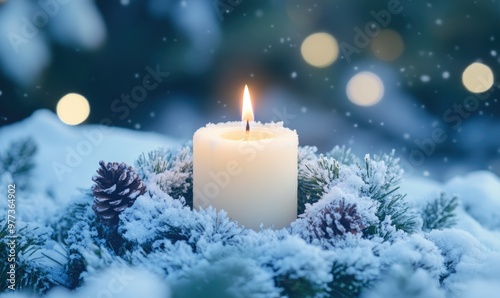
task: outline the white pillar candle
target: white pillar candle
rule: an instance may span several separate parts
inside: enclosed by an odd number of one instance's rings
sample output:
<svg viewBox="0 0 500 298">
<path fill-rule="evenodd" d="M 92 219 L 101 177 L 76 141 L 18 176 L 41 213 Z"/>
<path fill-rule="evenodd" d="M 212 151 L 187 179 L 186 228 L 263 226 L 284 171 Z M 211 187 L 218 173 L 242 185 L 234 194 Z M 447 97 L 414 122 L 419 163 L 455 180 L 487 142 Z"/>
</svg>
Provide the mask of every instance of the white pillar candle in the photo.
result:
<svg viewBox="0 0 500 298">
<path fill-rule="evenodd" d="M 219 210 L 224 209 L 231 218 L 248 228 L 257 230 L 262 223 L 264 227 L 282 228 L 289 225 L 297 217 L 297 159 L 298 137 L 295 131 L 283 127 L 283 123 L 268 123 L 264 124 L 253 122 L 253 117 L 248 90 L 245 89 L 243 109 L 243 122 L 231 122 L 216 124 L 210 124 L 196 131 L 193 138 L 193 165 L 194 209 L 212 206 Z"/>
</svg>

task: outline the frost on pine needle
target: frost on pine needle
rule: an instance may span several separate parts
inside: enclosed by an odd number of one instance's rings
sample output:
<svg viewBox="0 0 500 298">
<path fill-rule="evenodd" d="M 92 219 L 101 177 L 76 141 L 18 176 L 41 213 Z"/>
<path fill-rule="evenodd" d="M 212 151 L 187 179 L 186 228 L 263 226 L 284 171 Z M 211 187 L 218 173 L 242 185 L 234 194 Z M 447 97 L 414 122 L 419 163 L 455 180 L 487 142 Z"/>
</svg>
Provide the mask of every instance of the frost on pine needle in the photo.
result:
<svg viewBox="0 0 500 298">
<path fill-rule="evenodd" d="M 410 206 L 405 197 L 405 195 L 399 194 L 390 195 L 383 200 L 377 212 L 378 219 L 382 222 L 386 220 L 398 230 L 401 230 L 407 233 L 414 233 L 421 230 L 422 220 L 417 210 Z M 376 229 L 372 231 L 382 236 L 380 229 Z M 384 236 L 390 236 L 389 234 Z"/>
<path fill-rule="evenodd" d="M 360 162 L 358 157 L 352 152 L 351 148 L 349 148 L 345 146 L 335 146 L 332 150 L 326 153 L 326 156 L 332 158 L 336 160 L 341 164 L 344 165 L 348 165 L 359 164 Z"/>
<path fill-rule="evenodd" d="M 23 290 L 40 294 L 45 292 L 49 289 L 56 285 L 65 285 L 64 281 L 66 279 L 63 268 L 65 261 L 65 257 L 62 252 L 56 252 L 62 255 L 51 255 L 51 251 L 54 251 L 56 244 L 51 238 L 52 229 L 35 223 L 25 223 L 18 220 L 16 235 L 18 236 L 15 241 L 16 259 L 16 281 L 15 285 L 17 290 Z M 9 231 L 6 219 L 0 222 L 0 237 L 3 241 L 0 242 L 0 257 L 6 265 L 0 269 L 0 274 L 6 278 L 8 278 L 9 267 L 7 261 L 10 255 L 10 248 L 6 237 Z M 0 288 L 0 291 L 12 291 L 6 288 L 8 284 L 5 280 Z"/>
<path fill-rule="evenodd" d="M 412 207 L 406 199 L 404 194 L 397 193 L 404 172 L 399 164 L 399 159 L 395 158 L 394 151 L 389 155 L 376 156 L 373 160 L 368 154 L 364 159 L 364 166 L 359 168 L 360 175 L 365 183 L 363 188 L 363 192 L 374 200 L 380 203 L 377 215 L 381 222 L 390 217 L 391 224 L 395 226 L 397 230 L 402 230 L 408 233 L 414 233 L 420 231 L 422 224 L 422 220 L 417 210 Z M 370 231 L 372 234 L 380 232 L 375 228 Z"/>
<path fill-rule="evenodd" d="M 440 193 L 438 197 L 433 200 L 428 202 L 423 209 L 421 214 L 423 221 L 423 231 L 429 231 L 435 229 L 440 229 L 449 228 L 456 224 L 457 218 L 456 209 L 459 204 L 457 196 L 449 196 L 444 193 Z"/>
<path fill-rule="evenodd" d="M 301 164 L 303 164 L 308 161 L 312 161 L 317 159 L 317 154 L 316 152 L 318 151 L 317 147 L 313 146 L 299 146 L 298 149 L 298 159 L 299 169 Z"/>
<path fill-rule="evenodd" d="M 160 276 L 168 276 L 188 267 L 194 266 L 202 260 L 202 256 L 194 252 L 192 246 L 184 241 L 179 241 L 172 243 L 169 239 L 165 239 L 162 241 L 156 241 L 151 252 L 148 253 L 141 249 L 137 249 L 133 251 L 128 255 L 123 257 L 133 265 L 143 267 Z"/>
<path fill-rule="evenodd" d="M 120 234 L 134 245 L 140 246 L 148 252 L 151 248 L 155 241 L 167 238 L 179 240 L 186 240 L 190 238 L 183 229 L 183 225 L 191 219 L 189 212 L 189 208 L 184 205 L 182 201 L 173 199 L 169 196 L 160 190 L 150 189 L 150 193 L 139 197 L 136 202 L 132 207 L 127 209 L 120 215 L 121 223 L 119 230 Z"/>
<path fill-rule="evenodd" d="M 306 204 L 311 204 L 317 202 L 325 192 L 327 192 L 334 179 L 338 179 L 339 177 L 340 166 L 336 160 L 321 155 L 316 159 L 299 164 L 299 172 L 298 195 L 299 199 L 298 206 L 298 214 L 303 214 Z"/>
<path fill-rule="evenodd" d="M 67 271 L 68 275 L 68 288 L 73 289 L 80 285 L 82 281 L 80 274 L 86 270 L 85 260 L 83 255 L 94 246 L 104 245 L 104 240 L 98 238 L 98 234 L 97 227 L 90 222 L 92 221 L 81 221 L 74 224 L 72 228 L 68 231 L 68 235 L 65 241 L 68 257 Z"/>
<path fill-rule="evenodd" d="M 377 251 L 378 241 L 372 241 L 362 238 L 357 235 L 347 235 L 344 239 L 340 240 L 336 247 L 332 251 L 333 255 L 332 272 L 333 279 L 328 285 L 330 289 L 330 293 L 331 297 L 357 297 L 363 288 L 370 287 L 377 279 L 381 273 L 380 266 L 380 261 L 375 252 Z"/>
<path fill-rule="evenodd" d="M 172 242 L 179 241 L 185 241 L 193 246 L 195 250 L 199 250 L 198 246 L 205 242 L 212 243 L 212 242 L 231 243 L 236 235 L 243 233 L 244 229 L 240 227 L 234 222 L 229 219 L 224 211 L 217 212 L 213 207 L 199 211 L 193 210 L 183 204 L 183 200 L 176 200 L 162 192 L 153 190 L 150 194 L 139 198 L 134 206 L 126 210 L 121 218 L 122 222 L 120 230 L 124 238 L 148 251 L 153 249 L 156 241 L 161 241 L 164 239 L 171 239 Z"/>
<path fill-rule="evenodd" d="M 161 190 L 176 199 L 183 197 L 188 205 L 192 207 L 193 190 L 192 179 L 193 167 L 192 146 L 189 144 L 179 149 L 174 149 L 160 148 L 150 152 L 146 155 L 142 154 L 137 161 L 136 165 L 141 178 L 153 184 L 158 185 Z"/>
<path fill-rule="evenodd" d="M 257 233 L 250 230 L 249 235 L 242 237 L 239 246 L 243 256 L 250 257 L 272 274 L 275 281 L 276 286 L 280 288 L 283 295 L 290 297 L 321 297 L 326 295 L 327 284 L 332 278 L 331 273 L 332 253 L 315 246 L 309 245 L 303 240 L 296 236 L 290 234 L 285 230 L 274 231 L 268 229 Z"/>
<path fill-rule="evenodd" d="M 2 153 L 0 153 L 0 173 L 6 172 L 10 174 L 13 182 L 22 190 L 28 189 L 31 183 L 30 179 L 32 175 L 32 172 L 35 167 L 34 158 L 38 150 L 36 143 L 30 136 L 29 138 L 20 139 L 9 144 L 9 147 Z"/>
</svg>

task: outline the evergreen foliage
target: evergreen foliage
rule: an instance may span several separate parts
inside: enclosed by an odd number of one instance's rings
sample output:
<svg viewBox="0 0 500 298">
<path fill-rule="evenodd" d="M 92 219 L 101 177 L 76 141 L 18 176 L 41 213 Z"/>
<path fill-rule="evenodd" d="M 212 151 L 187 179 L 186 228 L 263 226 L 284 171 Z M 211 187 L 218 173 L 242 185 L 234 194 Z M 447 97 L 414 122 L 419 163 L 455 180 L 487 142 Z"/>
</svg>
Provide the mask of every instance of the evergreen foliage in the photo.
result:
<svg viewBox="0 0 500 298">
<path fill-rule="evenodd" d="M 11 142 L 8 148 L 3 154 L 0 154 L 0 173 L 5 172 L 10 173 L 12 179 L 18 186 L 19 189 L 23 190 L 29 188 L 31 173 L 35 166 L 34 158 L 37 151 L 37 145 L 31 137 L 26 138 Z"/>
<path fill-rule="evenodd" d="M 188 144 L 178 149 L 170 149 L 162 148 L 149 152 L 147 156 L 143 153 L 136 162 L 139 174 L 143 180 L 152 182 L 159 186 L 161 190 L 174 198 L 184 198 L 188 206 L 192 207 L 193 194 L 192 177 L 193 170 L 192 153 L 192 145 Z"/>
<path fill-rule="evenodd" d="M 326 153 L 326 157 L 332 158 L 342 165 L 350 165 L 359 164 L 360 162 L 358 157 L 352 152 L 351 148 L 349 148 L 345 146 L 335 146 L 332 150 Z"/>
<path fill-rule="evenodd" d="M 372 160 L 368 154 L 364 159 L 364 167 L 360 169 L 362 178 L 366 185 L 363 192 L 374 200 L 380 203 L 378 208 L 377 215 L 381 223 L 387 219 L 397 230 L 401 230 L 407 233 L 413 233 L 417 232 L 421 229 L 422 221 L 418 212 L 405 200 L 405 195 L 397 192 L 404 173 L 399 164 L 399 159 L 395 157 L 395 152 L 393 151 L 388 155 L 376 156 Z M 372 234 L 380 232 L 380 227 L 372 227 L 367 232 Z"/>
<path fill-rule="evenodd" d="M 444 193 L 440 193 L 439 197 L 427 203 L 422 211 L 423 225 L 423 231 L 429 231 L 435 229 L 439 229 L 450 228 L 456 224 L 456 209 L 459 204 L 457 196 L 449 196 Z"/>
<path fill-rule="evenodd" d="M 257 232 L 242 228 L 223 211 L 218 211 L 211 207 L 193 211 L 188 202 L 192 199 L 192 153 L 189 145 L 177 150 L 159 149 L 140 156 L 137 162 L 137 172 L 147 186 L 147 191 L 138 197 L 133 205 L 119 212 L 117 225 L 104 225 L 92 209 L 92 194 L 88 192 L 76 200 L 60 218 L 38 238 L 25 240 L 23 256 L 33 255 L 43 246 L 56 241 L 64 245 L 66 254 L 56 270 L 32 261 L 23 263 L 23 278 L 18 284 L 41 293 L 58 284 L 73 290 L 85 284 L 88 278 L 109 267 L 115 266 L 142 267 L 165 279 L 171 287 L 173 297 L 187 297 L 199 295 L 213 297 L 358 297 L 367 289 L 376 288 L 395 261 L 395 256 L 404 263 L 409 274 L 425 274 L 434 280 L 443 279 L 453 273 L 454 266 L 446 267 L 438 249 L 420 234 L 423 219 L 425 230 L 450 227 L 457 204 L 456 198 L 441 197 L 430 203 L 421 215 L 409 206 L 404 194 L 398 193 L 403 171 L 393 153 L 372 158 L 367 155 L 362 163 L 348 148 L 338 147 L 324 155 L 316 153 L 316 147 L 303 147 L 299 149 L 299 217 L 288 229 L 277 230 L 265 229 Z"/>
<path fill-rule="evenodd" d="M 302 214 L 306 208 L 306 204 L 312 204 L 316 202 L 321 198 L 331 185 L 334 180 L 339 178 L 340 165 L 337 161 L 331 158 L 320 155 L 320 156 L 299 165 L 298 186 L 298 214 Z"/>
<path fill-rule="evenodd" d="M 15 278 L 16 276 L 15 289 L 18 291 L 22 290 L 41 294 L 53 287 L 57 285 L 63 285 L 66 278 L 64 271 L 62 269 L 63 264 L 45 253 L 49 250 L 54 250 L 55 243 L 51 241 L 50 237 L 53 230 L 34 223 L 25 224 L 19 221 L 17 229 L 14 249 L 11 254 L 11 248 L 8 244 L 8 240 L 13 240 L 5 237 L 11 232 L 6 221 L 2 221 L 0 232 L 0 258 L 3 264 L 0 269 L 0 273 L 5 278 L 0 287 L 0 292 L 11 291 L 11 289 L 7 289 L 8 284 L 6 280 L 9 274 L 12 257 L 14 256 L 15 260 Z"/>
</svg>

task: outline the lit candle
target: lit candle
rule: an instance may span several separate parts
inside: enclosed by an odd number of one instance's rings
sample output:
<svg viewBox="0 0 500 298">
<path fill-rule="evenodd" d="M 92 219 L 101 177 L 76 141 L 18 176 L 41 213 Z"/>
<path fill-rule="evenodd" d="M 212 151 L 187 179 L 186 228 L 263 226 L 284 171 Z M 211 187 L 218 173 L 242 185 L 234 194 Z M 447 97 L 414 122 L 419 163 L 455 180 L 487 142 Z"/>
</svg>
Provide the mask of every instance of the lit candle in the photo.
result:
<svg viewBox="0 0 500 298">
<path fill-rule="evenodd" d="M 218 210 L 224 209 L 231 218 L 248 228 L 257 230 L 262 223 L 264 227 L 282 228 L 289 225 L 297 217 L 297 171 L 298 137 L 295 131 L 283 127 L 283 123 L 268 123 L 264 124 L 254 121 L 250 97 L 247 86 L 245 86 L 241 122 L 230 122 L 215 124 L 210 124 L 197 130 L 193 137 L 193 165 L 194 209 L 212 206 Z"/>
</svg>

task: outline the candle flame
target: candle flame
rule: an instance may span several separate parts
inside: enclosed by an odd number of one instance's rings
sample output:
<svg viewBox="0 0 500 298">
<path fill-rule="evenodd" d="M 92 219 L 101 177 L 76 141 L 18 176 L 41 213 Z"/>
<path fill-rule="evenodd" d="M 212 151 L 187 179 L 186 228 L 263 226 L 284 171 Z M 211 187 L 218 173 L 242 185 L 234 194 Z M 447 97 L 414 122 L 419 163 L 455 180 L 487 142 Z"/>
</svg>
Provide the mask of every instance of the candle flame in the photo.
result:
<svg viewBox="0 0 500 298">
<path fill-rule="evenodd" d="M 248 87 L 249 86 L 245 85 L 244 92 L 243 100 L 242 113 L 242 121 L 247 121 L 245 122 L 254 121 L 254 116 L 252 107 L 251 102 L 250 94 L 249 93 Z"/>
</svg>

